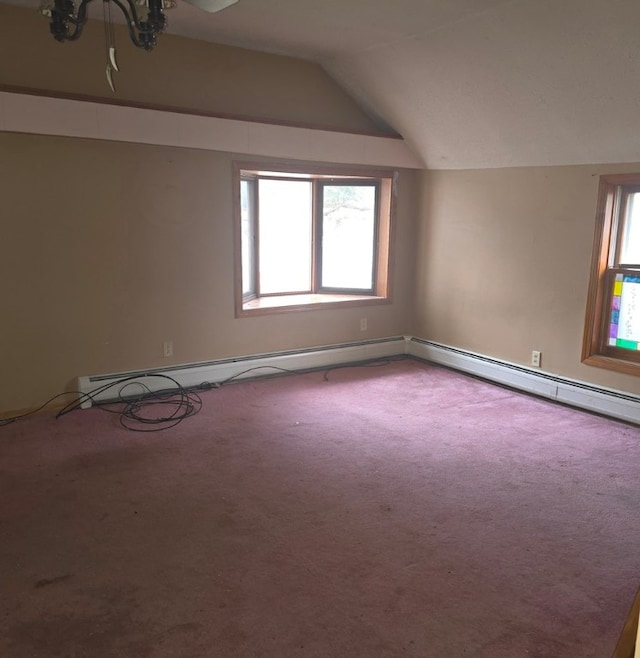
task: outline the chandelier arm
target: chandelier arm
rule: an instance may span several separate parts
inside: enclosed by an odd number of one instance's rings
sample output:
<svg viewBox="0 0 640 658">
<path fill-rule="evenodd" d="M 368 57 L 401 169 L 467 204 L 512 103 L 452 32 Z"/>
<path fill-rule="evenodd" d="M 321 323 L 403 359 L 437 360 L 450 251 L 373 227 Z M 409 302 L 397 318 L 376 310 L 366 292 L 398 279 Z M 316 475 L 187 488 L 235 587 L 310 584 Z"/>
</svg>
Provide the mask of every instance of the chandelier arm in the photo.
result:
<svg viewBox="0 0 640 658">
<path fill-rule="evenodd" d="M 147 21 L 141 21 L 138 17 L 138 11 L 134 0 L 109 0 L 117 5 L 126 17 L 132 16 L 129 24 L 141 32 L 147 34 L 156 34 L 160 32 L 164 29 L 164 25 L 161 29 L 154 27 Z M 160 7 L 160 11 L 164 17 L 164 12 L 162 12 L 162 2 L 156 2 Z M 129 6 L 129 14 L 124 4 L 125 1 Z M 150 6 L 153 2 L 152 0 L 149 2 Z"/>
<path fill-rule="evenodd" d="M 159 4 L 160 23 L 152 20 L 141 21 L 138 16 L 134 0 L 109 0 L 118 6 L 126 18 L 127 27 L 131 39 L 135 46 L 147 50 L 151 50 L 155 45 L 155 36 L 164 30 L 166 20 L 162 8 L 162 2 L 157 0 L 155 4 Z M 150 6 L 154 1 L 150 0 Z M 128 4 L 129 11 L 126 9 Z"/>
<path fill-rule="evenodd" d="M 135 46 L 143 48 L 143 46 L 138 37 L 134 28 L 138 28 L 140 22 L 138 18 L 134 3 L 130 0 L 126 0 L 131 12 L 131 18 L 125 5 L 119 0 L 109 0 L 117 5 L 125 17 L 125 20 L 130 37 Z"/>
<path fill-rule="evenodd" d="M 78 26 L 83 26 L 87 21 L 87 5 L 94 0 L 81 0 L 77 12 L 77 17 L 71 14 L 65 15 L 65 20 L 68 22 Z"/>
<path fill-rule="evenodd" d="M 81 36 L 83 28 L 87 21 L 87 5 L 93 0 L 82 0 L 78 8 L 76 16 L 65 12 L 62 2 L 56 0 L 51 16 L 50 30 L 55 39 L 61 41 L 75 41 Z M 69 23 L 75 28 L 72 33 L 69 29 Z"/>
</svg>

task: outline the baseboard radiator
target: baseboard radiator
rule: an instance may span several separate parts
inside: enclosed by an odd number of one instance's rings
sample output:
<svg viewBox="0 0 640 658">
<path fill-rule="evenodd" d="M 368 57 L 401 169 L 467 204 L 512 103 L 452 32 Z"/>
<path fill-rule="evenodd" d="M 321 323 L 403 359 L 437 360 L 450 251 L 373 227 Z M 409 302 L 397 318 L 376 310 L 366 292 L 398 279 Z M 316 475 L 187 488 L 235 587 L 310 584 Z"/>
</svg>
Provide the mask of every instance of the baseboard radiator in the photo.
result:
<svg viewBox="0 0 640 658">
<path fill-rule="evenodd" d="M 464 372 L 504 385 L 570 405 L 630 422 L 640 424 L 640 397 L 620 391 L 597 386 L 508 362 L 434 342 L 411 337 L 407 341 L 407 352 L 410 356 L 449 367 Z"/>
<path fill-rule="evenodd" d="M 392 337 L 301 349 L 215 360 L 190 364 L 147 369 L 142 371 L 131 371 L 92 376 L 78 377 L 78 391 L 88 396 L 82 404 L 82 408 L 90 408 L 92 399 L 100 403 L 118 399 L 120 388 L 116 383 L 126 378 L 132 378 L 132 383 L 138 380 L 152 391 L 164 389 L 169 384 L 166 379 L 153 377 L 153 375 L 167 375 L 186 388 L 219 384 L 232 378 L 241 379 L 277 374 L 280 369 L 291 371 L 303 371 L 399 356 L 406 354 L 406 340 L 404 336 Z M 126 389 L 138 395 L 140 391 L 130 386 Z M 110 384 L 115 385 L 100 393 L 94 393 Z"/>
<path fill-rule="evenodd" d="M 85 394 L 91 394 L 110 383 L 115 383 L 125 378 L 138 378 L 151 390 L 159 390 L 168 386 L 165 379 L 149 377 L 155 374 L 168 375 L 185 388 L 197 387 L 204 383 L 215 385 L 231 379 L 253 378 L 277 373 L 279 368 L 292 371 L 304 371 L 405 355 L 421 360 L 449 367 L 491 381 L 556 401 L 630 422 L 640 424 L 640 396 L 596 386 L 446 345 L 409 336 L 395 336 L 340 344 L 223 359 L 196 363 L 78 378 L 78 390 Z M 102 402 L 118 399 L 118 387 L 112 387 L 106 391 L 95 395 L 94 400 Z M 91 398 L 82 403 L 83 408 L 91 406 Z"/>
</svg>

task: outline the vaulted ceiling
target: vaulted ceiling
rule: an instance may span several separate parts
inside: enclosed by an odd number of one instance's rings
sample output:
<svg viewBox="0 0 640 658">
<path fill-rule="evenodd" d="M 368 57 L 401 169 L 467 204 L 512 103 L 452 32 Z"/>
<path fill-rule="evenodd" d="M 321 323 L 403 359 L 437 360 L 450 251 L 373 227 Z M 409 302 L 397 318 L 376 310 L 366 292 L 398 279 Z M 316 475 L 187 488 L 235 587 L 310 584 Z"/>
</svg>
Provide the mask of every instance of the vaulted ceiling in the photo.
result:
<svg viewBox="0 0 640 658">
<path fill-rule="evenodd" d="M 412 0 L 243 0 L 217 14 L 207 14 L 179 0 L 179 6 L 170 12 L 170 32 L 199 39 L 315 60 L 370 112 L 397 130 L 430 168 L 471 168 L 640 161 L 640 1 L 632 0 Z M 4 0 L 23 6 L 37 6 L 37 0 Z"/>
</svg>

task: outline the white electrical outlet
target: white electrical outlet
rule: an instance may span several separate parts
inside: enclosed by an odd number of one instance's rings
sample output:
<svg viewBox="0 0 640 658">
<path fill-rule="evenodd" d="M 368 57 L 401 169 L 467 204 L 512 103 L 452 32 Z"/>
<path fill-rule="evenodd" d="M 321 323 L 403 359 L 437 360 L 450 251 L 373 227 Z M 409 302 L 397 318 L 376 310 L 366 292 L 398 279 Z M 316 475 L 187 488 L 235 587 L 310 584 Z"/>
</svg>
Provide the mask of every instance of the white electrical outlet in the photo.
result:
<svg viewBox="0 0 640 658">
<path fill-rule="evenodd" d="M 367 318 L 361 318 L 360 323 L 360 330 L 362 331 L 366 331 L 367 329 Z"/>
<path fill-rule="evenodd" d="M 165 358 L 170 357 L 173 355 L 173 346 L 172 341 L 165 341 L 163 344 L 163 354 Z"/>
<path fill-rule="evenodd" d="M 533 350 L 531 356 L 531 366 L 536 367 L 540 367 L 541 365 L 541 352 L 539 351 Z"/>
</svg>

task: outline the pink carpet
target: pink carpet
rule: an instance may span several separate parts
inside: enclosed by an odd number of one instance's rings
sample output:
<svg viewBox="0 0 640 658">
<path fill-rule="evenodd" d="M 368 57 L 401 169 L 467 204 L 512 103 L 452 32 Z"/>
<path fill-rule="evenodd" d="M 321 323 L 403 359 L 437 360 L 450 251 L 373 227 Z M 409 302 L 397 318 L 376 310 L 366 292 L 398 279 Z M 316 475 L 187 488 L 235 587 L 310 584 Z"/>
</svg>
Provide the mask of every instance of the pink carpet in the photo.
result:
<svg viewBox="0 0 640 658">
<path fill-rule="evenodd" d="M 140 435 L 120 428 L 117 417 L 96 409 L 74 412 L 57 421 L 47 412 L 0 429 L 0 655 L 4 657 L 127 658 L 273 657 L 582 658 L 611 656 L 640 579 L 640 429 L 501 388 L 437 367 L 409 360 L 382 366 L 317 373 L 240 383 L 203 393 L 203 411 L 169 431 Z"/>
</svg>

